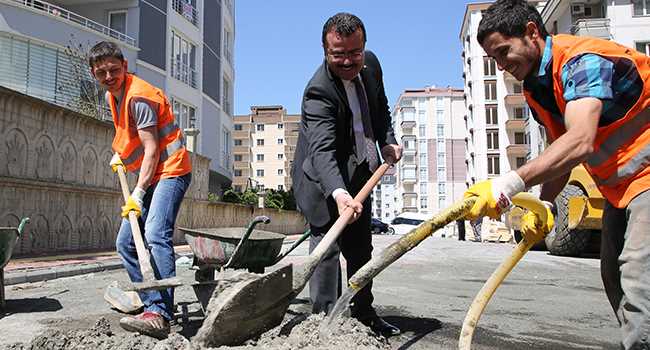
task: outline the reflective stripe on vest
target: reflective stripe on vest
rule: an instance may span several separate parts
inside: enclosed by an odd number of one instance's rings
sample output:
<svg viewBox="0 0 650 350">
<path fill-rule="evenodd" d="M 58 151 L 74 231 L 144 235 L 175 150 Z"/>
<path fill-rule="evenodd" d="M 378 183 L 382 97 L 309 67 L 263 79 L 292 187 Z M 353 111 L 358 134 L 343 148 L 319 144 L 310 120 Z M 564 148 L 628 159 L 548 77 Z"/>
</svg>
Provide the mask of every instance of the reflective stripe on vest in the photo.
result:
<svg viewBox="0 0 650 350">
<path fill-rule="evenodd" d="M 646 110 L 625 123 L 613 132 L 604 142 L 600 144 L 599 150 L 588 157 L 587 164 L 592 167 L 596 167 L 602 165 L 605 161 L 611 157 L 626 143 L 634 136 L 644 129 L 650 122 L 650 109 L 646 109 Z"/>
<path fill-rule="evenodd" d="M 164 150 L 161 150 L 159 160 L 161 163 L 168 159 L 170 155 L 177 151 L 181 149 L 185 146 L 185 141 L 182 133 L 179 138 L 173 142 L 167 145 Z M 135 148 L 127 158 L 122 160 L 125 166 L 131 165 L 137 161 L 142 157 L 144 153 L 144 149 L 142 145 L 140 145 L 136 148 Z M 159 130 L 159 137 L 161 138 L 179 130 L 179 126 L 174 123 L 170 123 Z"/>
<path fill-rule="evenodd" d="M 597 176 L 593 176 L 595 182 L 602 185 L 613 186 L 631 177 L 650 165 L 650 144 L 648 144 L 636 154 L 623 166 L 618 168 L 612 175 L 605 179 L 601 179 Z"/>
</svg>

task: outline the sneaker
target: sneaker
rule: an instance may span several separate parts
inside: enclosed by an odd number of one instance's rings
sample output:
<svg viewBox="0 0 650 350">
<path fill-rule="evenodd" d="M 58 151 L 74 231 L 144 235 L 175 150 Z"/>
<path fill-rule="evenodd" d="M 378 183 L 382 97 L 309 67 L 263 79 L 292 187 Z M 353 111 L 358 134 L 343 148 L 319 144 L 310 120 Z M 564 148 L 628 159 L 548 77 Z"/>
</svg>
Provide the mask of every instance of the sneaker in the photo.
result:
<svg viewBox="0 0 650 350">
<path fill-rule="evenodd" d="M 135 332 L 158 339 L 166 339 L 170 331 L 170 327 L 169 322 L 162 317 L 159 313 L 148 311 L 146 311 L 136 316 L 120 318 L 120 326 L 127 331 Z"/>
<path fill-rule="evenodd" d="M 133 314 L 139 312 L 143 308 L 143 304 L 139 297 L 137 293 L 132 291 L 126 292 L 119 288 L 117 280 L 107 286 L 104 295 L 104 299 L 113 307 L 121 312 L 129 314 Z"/>
</svg>

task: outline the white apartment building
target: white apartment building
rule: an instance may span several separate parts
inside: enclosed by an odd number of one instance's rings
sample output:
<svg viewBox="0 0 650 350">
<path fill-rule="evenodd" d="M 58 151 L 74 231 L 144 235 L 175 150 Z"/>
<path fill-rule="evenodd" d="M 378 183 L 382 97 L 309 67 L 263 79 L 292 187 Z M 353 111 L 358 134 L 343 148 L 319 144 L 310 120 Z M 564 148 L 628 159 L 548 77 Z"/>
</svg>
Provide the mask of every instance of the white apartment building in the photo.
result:
<svg viewBox="0 0 650 350">
<path fill-rule="evenodd" d="M 589 0 L 581 1 L 559 0 L 550 0 L 541 12 L 547 30 L 553 34 L 564 33 L 582 36 L 592 36 L 612 40 L 650 55 L 650 0 Z"/>
<path fill-rule="evenodd" d="M 395 201 L 397 214 L 404 212 L 416 212 L 433 215 L 462 198 L 465 188 L 466 171 L 465 162 L 465 127 L 463 118 L 465 107 L 462 89 L 427 87 L 423 89 L 405 90 L 399 97 L 393 112 L 394 128 L 398 142 L 403 146 L 403 158 L 397 165 L 396 178 Z M 453 234 L 455 226 L 450 224 L 447 235 Z"/>
<path fill-rule="evenodd" d="M 66 46 L 81 46 L 85 51 L 100 40 L 114 41 L 122 48 L 130 71 L 163 90 L 170 99 L 179 124 L 189 134 L 196 134 L 193 151 L 212 159 L 210 178 L 211 191 L 216 192 L 222 185 L 230 183 L 232 178 L 232 140 L 233 86 L 235 78 L 233 49 L 235 28 L 233 0 L 216 1 L 212 0 L 120 0 L 116 1 L 100 0 L 81 1 L 75 0 L 0 0 L 0 85 L 73 109 L 79 100 L 87 99 L 85 91 L 94 84 L 85 62 L 81 61 L 79 71 L 88 75 L 79 77 L 74 68 L 75 63 L 66 52 Z"/>
<path fill-rule="evenodd" d="M 523 85 L 507 72 L 499 71 L 495 60 L 487 56 L 476 38 L 479 23 L 482 17 L 482 11 L 488 8 L 492 2 L 467 4 L 459 38 L 464 46 L 462 50 L 465 105 L 464 125 L 466 145 L 465 158 L 467 174 L 464 184 L 468 187 L 475 183 L 498 176 L 521 166 L 531 159 L 536 157 L 545 147 L 544 129 L 532 118 L 523 94 Z M 484 218 L 484 233 L 490 224 L 501 228 L 504 224 Z M 536 3 L 541 11 L 544 2 L 532 1 Z"/>
<path fill-rule="evenodd" d="M 396 168 L 394 167 L 388 169 L 382 178 L 380 184 L 374 189 L 372 197 L 372 216 L 386 223 L 390 223 L 398 213 L 396 205 Z"/>
</svg>

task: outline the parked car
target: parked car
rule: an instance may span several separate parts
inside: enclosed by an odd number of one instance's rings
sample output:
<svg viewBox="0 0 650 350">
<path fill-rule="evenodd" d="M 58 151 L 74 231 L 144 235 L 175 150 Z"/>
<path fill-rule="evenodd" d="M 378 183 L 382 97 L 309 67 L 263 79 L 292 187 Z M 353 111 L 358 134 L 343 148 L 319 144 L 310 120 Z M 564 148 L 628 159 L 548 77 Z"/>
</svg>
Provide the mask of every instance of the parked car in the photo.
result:
<svg viewBox="0 0 650 350">
<path fill-rule="evenodd" d="M 430 215 L 425 214 L 408 212 L 401 213 L 392 220 L 391 225 L 394 229 L 396 234 L 402 235 L 408 233 L 419 225 L 424 221 L 430 219 Z"/>
<path fill-rule="evenodd" d="M 372 218 L 371 221 L 371 233 L 374 234 L 386 234 L 391 235 L 395 234 L 395 232 L 394 228 L 393 228 L 387 224 L 376 218 Z"/>
</svg>

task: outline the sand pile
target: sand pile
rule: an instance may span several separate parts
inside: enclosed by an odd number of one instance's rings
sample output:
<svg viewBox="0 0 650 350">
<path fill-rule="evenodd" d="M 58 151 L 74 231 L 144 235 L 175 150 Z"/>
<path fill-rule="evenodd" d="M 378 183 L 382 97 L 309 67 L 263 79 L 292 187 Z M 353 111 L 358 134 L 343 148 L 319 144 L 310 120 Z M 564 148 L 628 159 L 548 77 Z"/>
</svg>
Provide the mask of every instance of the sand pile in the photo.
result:
<svg viewBox="0 0 650 350">
<path fill-rule="evenodd" d="M 322 349 L 344 350 L 353 349 L 391 349 L 385 338 L 376 336 L 370 329 L 352 318 L 344 318 L 340 319 L 334 333 L 325 339 L 319 338 L 319 327 L 323 319 L 323 315 L 310 315 L 309 317 L 299 316 L 290 320 L 286 320 L 279 326 L 265 333 L 258 340 L 250 340 L 242 346 L 228 347 L 222 347 L 200 350 L 259 349 L 284 350 L 295 349 L 305 349 L 309 350 Z M 100 317 L 95 326 L 88 330 L 66 331 L 49 330 L 35 338 L 29 345 L 17 344 L 6 348 L 12 350 L 62 350 L 66 349 L 99 350 L 117 349 L 122 350 L 199 350 L 190 346 L 189 341 L 180 334 L 171 334 L 168 339 L 160 341 L 144 336 L 134 334 L 122 335 L 115 335 L 106 319 Z"/>
</svg>

